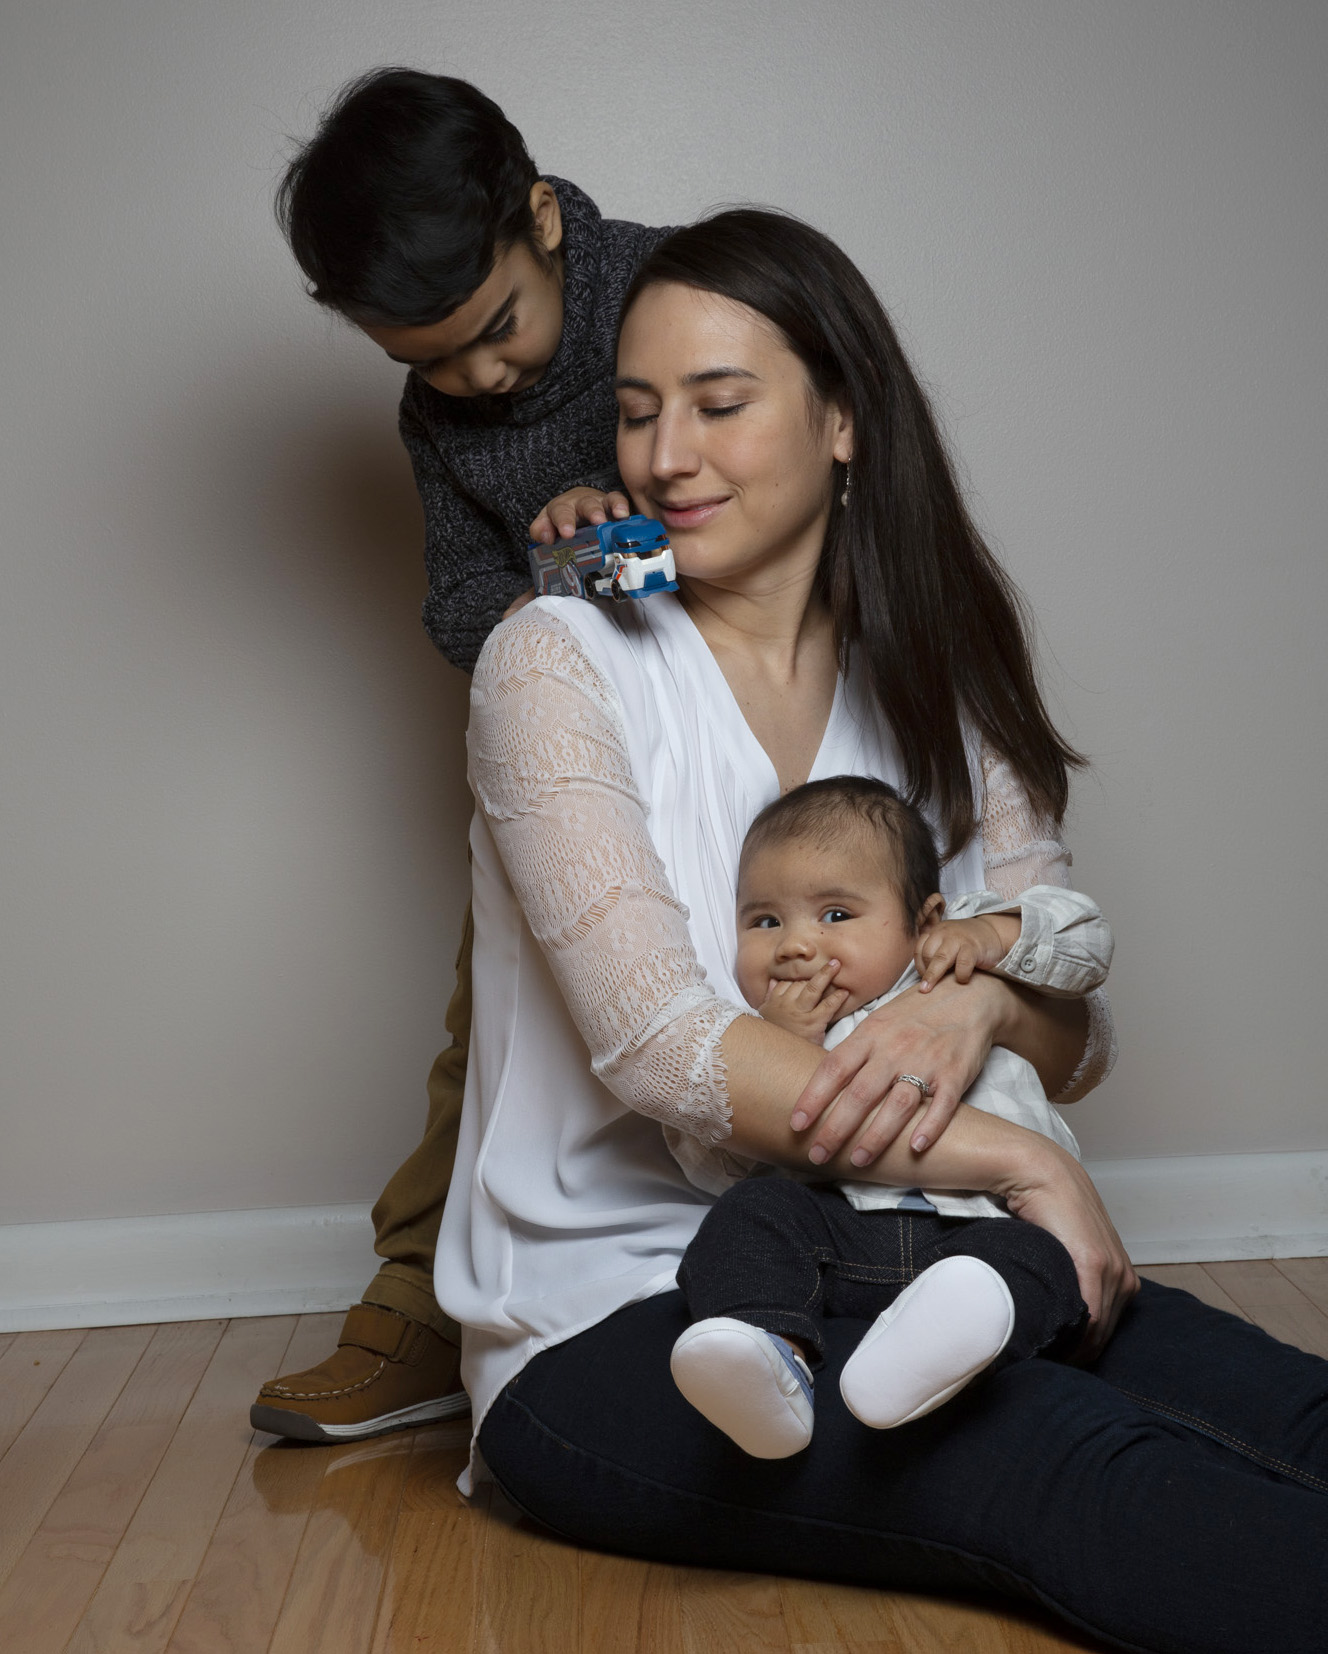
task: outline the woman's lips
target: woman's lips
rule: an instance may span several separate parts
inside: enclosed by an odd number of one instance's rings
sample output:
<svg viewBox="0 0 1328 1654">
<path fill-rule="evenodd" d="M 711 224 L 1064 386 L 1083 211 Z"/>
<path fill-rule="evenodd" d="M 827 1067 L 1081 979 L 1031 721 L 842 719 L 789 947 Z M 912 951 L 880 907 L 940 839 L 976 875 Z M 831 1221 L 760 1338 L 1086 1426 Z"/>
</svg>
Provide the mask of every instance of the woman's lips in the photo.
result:
<svg viewBox="0 0 1328 1654">
<path fill-rule="evenodd" d="M 727 502 L 727 496 L 703 500 L 668 503 L 656 501 L 656 510 L 666 527 L 675 531 L 701 527 L 711 521 Z"/>
</svg>

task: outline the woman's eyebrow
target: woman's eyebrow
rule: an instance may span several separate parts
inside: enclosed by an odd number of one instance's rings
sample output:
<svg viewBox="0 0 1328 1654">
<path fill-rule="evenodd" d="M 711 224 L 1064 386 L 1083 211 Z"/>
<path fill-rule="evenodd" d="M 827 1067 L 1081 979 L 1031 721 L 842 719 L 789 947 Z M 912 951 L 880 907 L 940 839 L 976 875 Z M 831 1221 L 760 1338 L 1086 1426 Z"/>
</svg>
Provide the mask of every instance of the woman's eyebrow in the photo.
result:
<svg viewBox="0 0 1328 1654">
<path fill-rule="evenodd" d="M 736 366 L 725 365 L 693 372 L 683 376 L 679 383 L 687 387 L 732 378 L 737 378 L 756 381 L 760 378 L 756 373 Z M 614 379 L 614 389 L 633 389 L 651 391 L 656 388 L 648 381 L 637 377 L 620 375 Z"/>
</svg>

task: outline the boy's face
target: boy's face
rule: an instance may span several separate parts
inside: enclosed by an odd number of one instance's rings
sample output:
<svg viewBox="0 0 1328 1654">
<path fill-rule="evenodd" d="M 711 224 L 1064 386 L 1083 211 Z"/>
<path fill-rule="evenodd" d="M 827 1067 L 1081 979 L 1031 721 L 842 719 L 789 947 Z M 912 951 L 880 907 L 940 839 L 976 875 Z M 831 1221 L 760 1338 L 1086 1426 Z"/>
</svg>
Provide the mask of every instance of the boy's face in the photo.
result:
<svg viewBox="0 0 1328 1654">
<path fill-rule="evenodd" d="M 745 999 L 756 1007 L 765 999 L 771 980 L 806 980 L 832 958 L 841 962 L 831 984 L 850 993 L 838 1016 L 847 1015 L 891 988 L 913 958 L 918 937 L 892 881 L 882 847 L 852 827 L 834 848 L 800 839 L 773 842 L 744 858 L 740 873 L 737 914 L 738 941 L 736 975 Z"/>
<path fill-rule="evenodd" d="M 537 383 L 558 349 L 563 323 L 562 227 L 557 200 L 551 187 L 542 180 L 532 191 L 535 234 L 546 255 L 543 259 L 523 241 L 500 252 L 488 277 L 463 304 L 439 323 L 416 327 L 357 324 L 391 359 L 416 370 L 436 390 L 455 397 L 509 394 Z"/>
</svg>

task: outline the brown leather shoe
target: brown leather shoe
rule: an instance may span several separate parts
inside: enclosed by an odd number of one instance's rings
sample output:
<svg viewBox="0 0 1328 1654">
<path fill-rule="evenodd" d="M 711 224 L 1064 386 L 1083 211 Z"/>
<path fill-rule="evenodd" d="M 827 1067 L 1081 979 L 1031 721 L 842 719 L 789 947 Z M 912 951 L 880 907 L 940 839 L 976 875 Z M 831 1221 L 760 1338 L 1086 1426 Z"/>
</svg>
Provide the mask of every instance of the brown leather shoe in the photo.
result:
<svg viewBox="0 0 1328 1654">
<path fill-rule="evenodd" d="M 470 1403 L 458 1377 L 460 1351 L 424 1324 L 380 1306 L 363 1303 L 353 1306 L 346 1316 L 336 1352 L 325 1362 L 307 1371 L 278 1378 L 263 1385 L 249 1415 L 255 1429 L 300 1440 L 330 1442 L 359 1439 L 447 1419 L 469 1411 Z"/>
</svg>

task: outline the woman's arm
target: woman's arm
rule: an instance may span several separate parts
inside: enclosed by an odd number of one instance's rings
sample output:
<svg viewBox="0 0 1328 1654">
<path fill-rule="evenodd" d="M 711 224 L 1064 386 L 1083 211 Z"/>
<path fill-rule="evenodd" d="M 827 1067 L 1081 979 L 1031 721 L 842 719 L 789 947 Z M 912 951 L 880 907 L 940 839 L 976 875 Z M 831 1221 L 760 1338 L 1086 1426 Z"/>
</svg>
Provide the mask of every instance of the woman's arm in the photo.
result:
<svg viewBox="0 0 1328 1654">
<path fill-rule="evenodd" d="M 921 1154 L 909 1146 L 900 1132 L 865 1169 L 852 1157 L 852 1140 L 820 1162 L 827 1176 L 899 1185 L 985 1190 L 1005 1198 L 1012 1212 L 1047 1229 L 1064 1244 L 1072 1257 L 1091 1320 L 1082 1353 L 1087 1360 L 1103 1346 L 1127 1301 L 1138 1289 L 1138 1279 L 1094 1186 L 1079 1162 L 1045 1137 L 966 1105 L 960 1107 L 948 1129 Z M 806 1169 L 807 1143 L 789 1124 L 789 1105 L 817 1069 L 820 1054 L 805 1041 L 757 1018 L 742 1018 L 730 1025 L 723 1037 L 732 1122 L 731 1146 L 740 1153 L 774 1164 Z M 913 1121 L 920 1122 L 924 1110 L 914 1104 Z"/>
<path fill-rule="evenodd" d="M 483 650 L 474 678 L 468 742 L 472 785 L 532 934 L 541 948 L 588 1051 L 592 1072 L 626 1105 L 708 1145 L 727 1144 L 771 1162 L 806 1167 L 807 1144 L 788 1124 L 793 1104 L 821 1058 L 816 1048 L 720 999 L 706 983 L 679 903 L 649 832 L 628 757 L 617 694 L 567 626 L 537 604 L 500 626 Z M 1072 1160 L 1039 1136 L 965 1108 L 960 1123 L 924 1156 L 898 1145 L 870 1175 L 883 1180 L 982 1189 L 1041 1203 L 1036 1221 L 1061 1236 L 1080 1265 L 1085 1299 L 1109 1317 L 1128 1263 L 1089 1185 Z M 994 1031 L 1021 1038 L 1016 1011 L 983 1023 L 974 1015 L 985 989 L 941 983 L 923 1001 L 930 1017 L 946 1008 L 980 1066 Z M 975 995 L 956 1017 L 957 995 Z M 864 1175 L 844 1159 L 845 1175 Z"/>
</svg>

